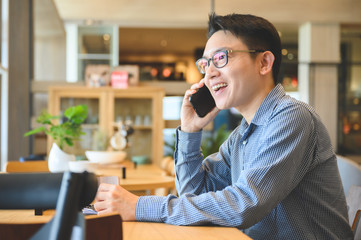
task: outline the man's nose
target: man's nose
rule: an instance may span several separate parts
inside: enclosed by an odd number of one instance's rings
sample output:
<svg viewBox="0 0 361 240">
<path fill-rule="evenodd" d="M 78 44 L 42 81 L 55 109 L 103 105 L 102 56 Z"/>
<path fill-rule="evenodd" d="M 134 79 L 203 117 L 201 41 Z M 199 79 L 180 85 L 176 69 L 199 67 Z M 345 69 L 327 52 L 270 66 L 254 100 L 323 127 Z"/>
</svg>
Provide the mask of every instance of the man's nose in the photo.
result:
<svg viewBox="0 0 361 240">
<path fill-rule="evenodd" d="M 208 78 L 212 78 L 216 76 L 218 76 L 219 73 L 218 68 L 216 68 L 212 61 L 210 61 L 208 67 L 206 68 L 205 77 Z"/>
</svg>

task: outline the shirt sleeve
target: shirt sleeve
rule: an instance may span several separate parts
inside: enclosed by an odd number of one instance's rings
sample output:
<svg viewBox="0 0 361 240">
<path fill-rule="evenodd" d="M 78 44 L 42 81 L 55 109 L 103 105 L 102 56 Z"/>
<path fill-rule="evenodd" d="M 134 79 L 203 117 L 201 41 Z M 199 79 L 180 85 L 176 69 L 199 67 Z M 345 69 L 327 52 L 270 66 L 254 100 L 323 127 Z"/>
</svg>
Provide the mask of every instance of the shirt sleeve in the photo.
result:
<svg viewBox="0 0 361 240">
<path fill-rule="evenodd" d="M 182 132 L 178 127 L 176 135 L 175 167 L 176 177 L 175 181 L 178 194 L 182 195 L 186 193 L 200 194 L 206 192 L 220 190 L 231 184 L 230 175 L 230 164 L 225 162 L 225 159 L 229 159 L 229 155 L 225 147 L 221 147 L 218 153 L 208 156 L 204 161 L 201 149 L 201 142 L 202 132 L 190 133 Z"/>
</svg>

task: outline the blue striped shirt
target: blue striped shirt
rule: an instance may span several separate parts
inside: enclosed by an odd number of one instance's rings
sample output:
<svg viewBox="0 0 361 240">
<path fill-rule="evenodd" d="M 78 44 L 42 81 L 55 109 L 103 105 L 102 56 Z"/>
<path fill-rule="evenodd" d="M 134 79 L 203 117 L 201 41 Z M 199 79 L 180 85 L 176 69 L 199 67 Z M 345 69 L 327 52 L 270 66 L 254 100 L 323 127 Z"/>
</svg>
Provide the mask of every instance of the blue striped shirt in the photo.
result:
<svg viewBox="0 0 361 240">
<path fill-rule="evenodd" d="M 267 96 L 249 125 L 244 118 L 241 123 L 221 146 L 218 152 L 204 159 L 200 148 L 202 132 L 187 133 L 177 130 L 177 142 L 175 155 L 176 185 L 180 197 L 169 195 L 165 197 L 155 196 L 140 197 L 137 204 L 136 217 L 138 221 L 147 221 L 162 222 L 178 225 L 212 225 L 233 226 L 243 230 L 246 234 L 255 239 L 352 239 L 352 233 L 348 222 L 346 202 L 337 166 L 336 160 L 326 128 L 321 122 L 319 117 L 311 107 L 286 95 L 281 85 L 277 85 Z"/>
</svg>

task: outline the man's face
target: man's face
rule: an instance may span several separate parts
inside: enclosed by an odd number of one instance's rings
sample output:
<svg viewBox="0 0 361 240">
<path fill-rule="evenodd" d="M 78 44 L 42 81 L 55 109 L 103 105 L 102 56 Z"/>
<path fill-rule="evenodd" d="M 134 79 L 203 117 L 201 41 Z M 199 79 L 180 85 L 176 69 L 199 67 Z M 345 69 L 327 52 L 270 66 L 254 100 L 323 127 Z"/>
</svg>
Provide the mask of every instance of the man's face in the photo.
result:
<svg viewBox="0 0 361 240">
<path fill-rule="evenodd" d="M 205 78 L 205 83 L 210 90 L 215 100 L 216 104 L 219 109 L 226 109 L 234 107 L 241 112 L 250 108 L 254 98 L 256 98 L 260 88 L 262 87 L 259 75 L 260 64 L 258 55 L 254 60 L 249 53 L 239 52 L 228 53 L 228 64 L 222 68 L 216 68 L 210 60 L 210 66 L 206 69 Z M 218 31 L 211 36 L 206 45 L 204 53 L 204 57 L 209 58 L 217 51 L 226 49 L 231 50 L 249 50 L 247 46 L 238 38 L 228 31 Z"/>
</svg>

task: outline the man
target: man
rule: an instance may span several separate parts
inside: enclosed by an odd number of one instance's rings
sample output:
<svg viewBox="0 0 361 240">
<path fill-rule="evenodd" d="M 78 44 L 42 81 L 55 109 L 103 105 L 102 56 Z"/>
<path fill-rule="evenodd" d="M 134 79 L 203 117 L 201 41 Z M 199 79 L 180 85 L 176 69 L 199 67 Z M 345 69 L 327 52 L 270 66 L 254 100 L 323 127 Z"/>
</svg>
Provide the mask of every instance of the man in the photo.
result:
<svg viewBox="0 0 361 240">
<path fill-rule="evenodd" d="M 176 184 L 180 197 L 170 195 L 166 197 L 151 196 L 141 197 L 134 196 L 118 186 L 108 185 L 100 185 L 95 208 L 101 213 L 112 211 L 119 211 L 125 220 L 151 221 L 182 225 L 195 225 L 212 224 L 237 227 L 255 239 L 353 239 L 348 221 L 346 203 L 336 161 L 327 131 L 317 115 L 311 107 L 286 95 L 281 85 L 276 82 L 281 59 L 281 46 L 278 34 L 273 25 L 264 19 L 250 15 L 236 15 L 219 16 L 212 14 L 209 20 L 209 38 L 205 48 L 203 58 L 197 61 L 197 68 L 206 76 L 198 83 L 193 85 L 185 94 L 181 112 L 181 127 L 177 129 L 177 139 L 175 156 Z M 204 159 L 200 147 L 202 129 L 215 118 L 220 109 L 226 109 L 234 107 L 244 116 L 242 121 L 216 153 Z M 202 119 L 197 116 L 187 98 L 205 84 L 209 88 L 217 106 Z"/>
</svg>

